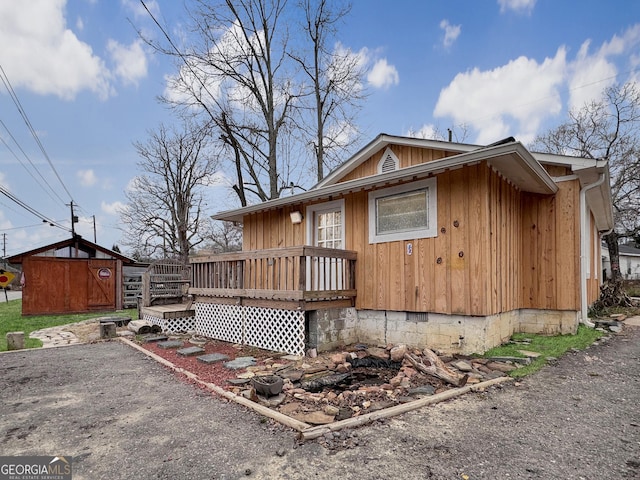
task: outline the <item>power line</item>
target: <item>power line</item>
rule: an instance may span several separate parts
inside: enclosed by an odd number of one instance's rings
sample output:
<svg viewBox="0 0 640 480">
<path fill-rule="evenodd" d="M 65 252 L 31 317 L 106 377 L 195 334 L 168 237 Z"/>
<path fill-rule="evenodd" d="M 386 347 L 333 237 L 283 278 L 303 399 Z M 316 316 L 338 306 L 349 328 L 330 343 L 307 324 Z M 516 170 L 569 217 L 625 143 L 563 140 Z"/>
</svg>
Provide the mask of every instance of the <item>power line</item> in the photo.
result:
<svg viewBox="0 0 640 480">
<path fill-rule="evenodd" d="M 58 228 L 62 229 L 66 231 L 70 231 L 68 228 L 56 221 L 51 219 L 44 215 L 39 212 L 25 202 L 21 200 L 14 195 L 2 186 L 0 184 L 0 194 L 2 194 L 18 205 L 26 210 L 30 213 L 39 218 L 44 222 L 48 222 L 50 226 L 54 226 Z"/>
<path fill-rule="evenodd" d="M 10 153 L 14 156 L 27 172 L 55 203 L 56 199 L 50 194 L 49 189 L 58 199 L 58 200 L 64 204 L 64 201 L 53 188 L 34 164 L 15 138 L 9 130 L 5 123 L 0 118 L 0 123 L 8 134 L 37 173 L 47 186 L 49 190 L 46 189 L 34 175 L 31 170 L 30 170 L 0 135 L 0 142 L 2 142 Z"/>
<path fill-rule="evenodd" d="M 54 166 L 30 121 L 15 92 L 1 64 L 0 66 L 0 78 L 5 86 L 14 104 L 18 110 L 24 121 L 45 158 L 49 164 L 55 175 L 58 180 L 69 197 L 72 202 L 73 198 Z"/>
</svg>

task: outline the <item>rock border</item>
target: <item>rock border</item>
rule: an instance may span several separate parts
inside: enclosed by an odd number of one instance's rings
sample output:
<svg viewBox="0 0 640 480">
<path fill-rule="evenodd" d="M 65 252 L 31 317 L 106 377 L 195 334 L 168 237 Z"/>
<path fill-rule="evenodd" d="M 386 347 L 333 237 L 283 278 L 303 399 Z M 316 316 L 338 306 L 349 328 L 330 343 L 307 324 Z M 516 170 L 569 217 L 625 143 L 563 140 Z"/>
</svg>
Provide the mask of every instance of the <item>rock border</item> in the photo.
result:
<svg viewBox="0 0 640 480">
<path fill-rule="evenodd" d="M 473 391 L 481 391 L 491 386 L 515 380 L 509 376 L 499 377 L 475 384 L 468 385 L 416 400 L 343 420 L 324 425 L 314 426 L 283 414 L 226 390 L 215 384 L 201 380 L 197 375 L 176 365 L 160 356 L 125 338 L 119 337 L 119 341 L 143 353 L 152 359 L 178 373 L 182 374 L 202 386 L 226 399 L 247 407 L 257 412 L 297 431 L 299 440 L 304 441 L 317 438 L 327 433 L 362 425 L 381 419 L 392 417 L 418 409 L 428 405 L 435 404 L 464 394 Z"/>
</svg>

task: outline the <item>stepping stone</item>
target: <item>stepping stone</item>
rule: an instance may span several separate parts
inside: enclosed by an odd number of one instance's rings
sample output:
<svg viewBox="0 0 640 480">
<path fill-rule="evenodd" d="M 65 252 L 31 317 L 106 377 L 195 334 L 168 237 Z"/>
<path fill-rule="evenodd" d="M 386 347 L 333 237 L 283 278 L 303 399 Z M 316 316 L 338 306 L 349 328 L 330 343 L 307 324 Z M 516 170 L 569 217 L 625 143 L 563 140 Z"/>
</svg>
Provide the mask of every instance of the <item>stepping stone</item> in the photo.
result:
<svg viewBox="0 0 640 480">
<path fill-rule="evenodd" d="M 163 335 L 159 335 L 149 334 L 150 335 L 146 335 L 142 338 L 145 343 L 159 342 L 168 340 L 168 337 Z"/>
<path fill-rule="evenodd" d="M 205 355 L 197 357 L 198 361 L 206 364 L 210 364 L 218 362 L 229 359 L 230 358 L 226 355 L 218 353 L 213 353 L 211 354 Z"/>
<path fill-rule="evenodd" d="M 224 367 L 226 368 L 235 370 L 245 368 L 249 366 L 256 365 L 256 358 L 249 356 L 247 357 L 238 357 L 234 360 L 229 362 L 224 363 Z"/>
<path fill-rule="evenodd" d="M 190 347 L 178 349 L 176 352 L 178 355 L 185 356 L 192 356 L 197 355 L 206 351 L 202 348 L 198 347 L 193 346 L 195 347 Z"/>
<path fill-rule="evenodd" d="M 182 347 L 184 342 L 179 340 L 168 340 L 166 341 L 162 341 L 157 344 L 160 348 L 166 349 L 177 348 Z"/>
</svg>

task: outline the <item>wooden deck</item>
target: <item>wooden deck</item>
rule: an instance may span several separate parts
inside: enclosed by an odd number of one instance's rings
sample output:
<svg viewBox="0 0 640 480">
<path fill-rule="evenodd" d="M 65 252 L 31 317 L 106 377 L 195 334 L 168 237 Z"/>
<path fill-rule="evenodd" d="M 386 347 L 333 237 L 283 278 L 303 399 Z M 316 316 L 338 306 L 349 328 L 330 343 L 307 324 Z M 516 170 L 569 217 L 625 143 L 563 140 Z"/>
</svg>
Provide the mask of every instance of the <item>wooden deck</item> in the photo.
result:
<svg viewBox="0 0 640 480">
<path fill-rule="evenodd" d="M 179 304 L 174 304 L 150 306 L 147 307 L 141 306 L 140 311 L 141 316 L 148 315 L 162 319 L 172 319 L 190 317 L 195 317 L 195 311 L 192 307 L 191 303 L 184 304 L 183 302 Z"/>
<path fill-rule="evenodd" d="M 357 255 L 354 251 L 303 246 L 295 247 L 237 252 L 191 258 L 191 286 L 188 293 L 194 296 L 194 301 L 210 302 L 225 299 L 238 303 L 279 308 L 291 307 L 306 308 L 313 305 L 314 309 L 342 306 L 352 306 L 356 295 L 355 280 L 355 264 Z"/>
<path fill-rule="evenodd" d="M 197 256 L 190 258 L 191 268 L 191 286 L 188 293 L 194 296 L 194 301 L 209 303 L 230 303 L 278 308 L 288 308 L 317 309 L 353 306 L 356 295 L 355 272 L 356 252 L 344 250 L 304 246 L 238 252 L 207 256 Z"/>
</svg>

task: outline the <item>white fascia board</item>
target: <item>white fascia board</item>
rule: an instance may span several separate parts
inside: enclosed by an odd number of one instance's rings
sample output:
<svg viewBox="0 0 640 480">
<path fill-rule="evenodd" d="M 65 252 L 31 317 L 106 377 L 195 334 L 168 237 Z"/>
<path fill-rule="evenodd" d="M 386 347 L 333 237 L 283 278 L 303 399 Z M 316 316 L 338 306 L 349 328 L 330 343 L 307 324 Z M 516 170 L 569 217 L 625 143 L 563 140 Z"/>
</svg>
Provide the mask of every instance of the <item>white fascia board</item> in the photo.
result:
<svg viewBox="0 0 640 480">
<path fill-rule="evenodd" d="M 389 172 L 361 178 L 312 189 L 306 192 L 212 215 L 211 219 L 241 222 L 245 215 L 329 198 L 357 191 L 368 190 L 405 181 L 417 180 L 455 168 L 473 164 L 486 160 L 505 177 L 520 189 L 537 193 L 550 194 L 557 192 L 558 187 L 542 166 L 537 162 L 519 141 L 506 144 L 483 148 Z"/>
<path fill-rule="evenodd" d="M 429 148 L 439 150 L 445 150 L 463 153 L 473 151 L 481 147 L 477 145 L 463 144 L 451 142 L 407 137 L 395 136 L 384 134 L 380 134 L 372 141 L 366 145 L 359 151 L 328 175 L 321 181 L 312 188 L 319 188 L 334 184 L 350 172 L 363 163 L 373 155 L 391 144 L 402 146 L 425 148 Z"/>
</svg>

